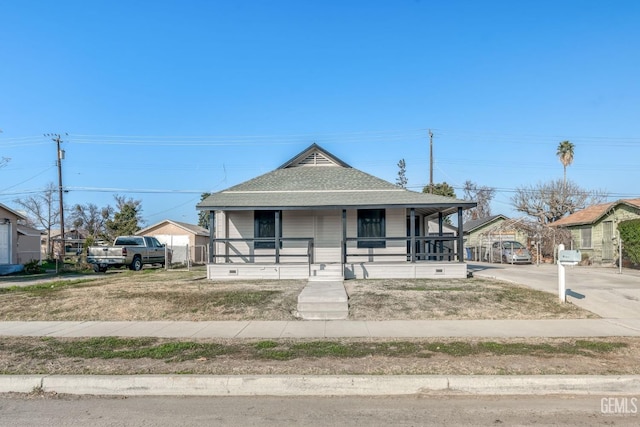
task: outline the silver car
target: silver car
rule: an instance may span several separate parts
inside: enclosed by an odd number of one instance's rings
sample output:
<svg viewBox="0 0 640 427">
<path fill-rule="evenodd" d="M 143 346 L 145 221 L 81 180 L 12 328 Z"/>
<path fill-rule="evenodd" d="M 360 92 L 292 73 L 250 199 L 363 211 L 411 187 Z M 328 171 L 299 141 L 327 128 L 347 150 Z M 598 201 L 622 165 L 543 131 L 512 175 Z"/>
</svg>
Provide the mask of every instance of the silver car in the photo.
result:
<svg viewBox="0 0 640 427">
<path fill-rule="evenodd" d="M 517 241 L 504 241 L 500 242 L 495 242 L 492 244 L 491 253 L 492 258 L 489 261 L 507 263 L 513 264 L 518 263 L 525 263 L 530 264 L 532 261 L 532 257 L 530 252 L 524 245 Z"/>
</svg>

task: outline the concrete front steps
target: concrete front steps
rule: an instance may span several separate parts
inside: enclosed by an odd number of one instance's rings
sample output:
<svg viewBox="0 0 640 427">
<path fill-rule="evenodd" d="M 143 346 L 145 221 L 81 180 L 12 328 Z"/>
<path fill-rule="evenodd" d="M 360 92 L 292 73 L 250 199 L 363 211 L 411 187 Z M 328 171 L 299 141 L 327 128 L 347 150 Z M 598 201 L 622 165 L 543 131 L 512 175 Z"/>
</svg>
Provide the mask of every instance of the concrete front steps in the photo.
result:
<svg viewBox="0 0 640 427">
<path fill-rule="evenodd" d="M 310 280 L 299 295 L 297 307 L 298 316 L 305 320 L 343 320 L 348 318 L 348 297 L 342 280 L 337 281 L 321 280 Z"/>
<path fill-rule="evenodd" d="M 343 272 L 343 268 L 342 264 L 323 263 L 319 264 L 312 264 L 310 267 L 310 272 L 309 281 L 340 281 L 344 280 Z"/>
</svg>

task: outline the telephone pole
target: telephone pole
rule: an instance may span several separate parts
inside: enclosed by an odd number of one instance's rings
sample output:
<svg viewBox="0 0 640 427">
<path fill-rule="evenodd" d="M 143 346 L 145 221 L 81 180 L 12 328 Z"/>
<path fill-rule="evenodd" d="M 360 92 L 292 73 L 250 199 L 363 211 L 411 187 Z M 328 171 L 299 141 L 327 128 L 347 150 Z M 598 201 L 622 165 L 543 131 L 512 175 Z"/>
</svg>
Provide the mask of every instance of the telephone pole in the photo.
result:
<svg viewBox="0 0 640 427">
<path fill-rule="evenodd" d="M 62 262 L 64 262 L 64 256 L 66 251 L 65 246 L 65 239 L 64 216 L 63 190 L 62 179 L 62 168 L 61 164 L 65 154 L 64 150 L 61 150 L 60 145 L 63 142 L 61 138 L 60 134 L 45 134 L 46 137 L 51 137 L 52 141 L 56 142 L 57 148 L 57 159 L 59 200 L 60 222 L 60 228 L 61 250 L 59 256 Z"/>
<path fill-rule="evenodd" d="M 433 184 L 434 186 L 433 179 L 433 134 L 430 128 L 428 130 L 430 145 L 430 170 L 429 193 L 433 194 Z"/>
</svg>

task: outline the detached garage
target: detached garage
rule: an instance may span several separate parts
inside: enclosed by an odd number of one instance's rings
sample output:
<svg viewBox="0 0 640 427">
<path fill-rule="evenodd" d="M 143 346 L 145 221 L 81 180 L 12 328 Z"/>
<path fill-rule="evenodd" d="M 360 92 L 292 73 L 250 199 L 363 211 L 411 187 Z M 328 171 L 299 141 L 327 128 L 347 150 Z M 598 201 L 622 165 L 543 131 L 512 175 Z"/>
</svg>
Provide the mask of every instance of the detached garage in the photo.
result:
<svg viewBox="0 0 640 427">
<path fill-rule="evenodd" d="M 205 228 L 192 224 L 169 220 L 165 220 L 141 230 L 136 234 L 142 236 L 152 236 L 156 238 L 171 250 L 171 263 L 186 263 L 188 259 L 192 263 L 206 263 L 208 256 L 209 231 Z"/>
<path fill-rule="evenodd" d="M 0 204 L 0 265 L 7 264 L 18 264 L 18 258 L 17 243 L 18 241 L 18 221 L 23 221 L 27 219 L 22 215 L 2 204 Z"/>
</svg>

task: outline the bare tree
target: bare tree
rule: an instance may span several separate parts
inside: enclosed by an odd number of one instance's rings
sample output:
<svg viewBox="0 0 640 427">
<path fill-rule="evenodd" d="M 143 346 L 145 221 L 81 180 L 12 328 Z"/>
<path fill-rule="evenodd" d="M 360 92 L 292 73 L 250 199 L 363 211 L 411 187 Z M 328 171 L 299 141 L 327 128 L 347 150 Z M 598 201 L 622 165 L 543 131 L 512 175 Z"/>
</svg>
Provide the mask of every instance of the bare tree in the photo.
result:
<svg viewBox="0 0 640 427">
<path fill-rule="evenodd" d="M 464 200 L 475 201 L 478 205 L 474 208 L 463 211 L 463 217 L 464 221 L 479 219 L 491 216 L 491 207 L 490 205 L 492 200 L 495 195 L 495 189 L 487 186 L 479 186 L 473 182 L 468 180 L 464 183 L 463 194 Z"/>
<path fill-rule="evenodd" d="M 49 183 L 42 193 L 14 200 L 14 202 L 26 211 L 28 219 L 31 225 L 35 227 L 41 228 L 47 231 L 47 257 L 51 257 L 53 251 L 51 239 L 51 231 L 54 226 L 59 224 L 60 218 L 60 214 L 57 201 L 57 188 L 53 183 Z"/>
<path fill-rule="evenodd" d="M 565 186 L 564 180 L 558 179 L 532 186 L 518 187 L 511 199 L 512 206 L 518 211 L 535 218 L 539 223 L 544 225 L 549 224 L 590 205 L 606 202 L 607 194 L 602 191 L 592 191 L 584 190 L 571 181 L 567 181 Z"/>
<path fill-rule="evenodd" d="M 106 238 L 106 221 L 110 219 L 113 214 L 113 208 L 109 206 L 99 208 L 94 204 L 90 203 L 85 205 L 76 204 L 71 210 L 70 217 L 72 223 L 75 228 L 84 232 L 94 241 L 97 239 Z"/>
</svg>

